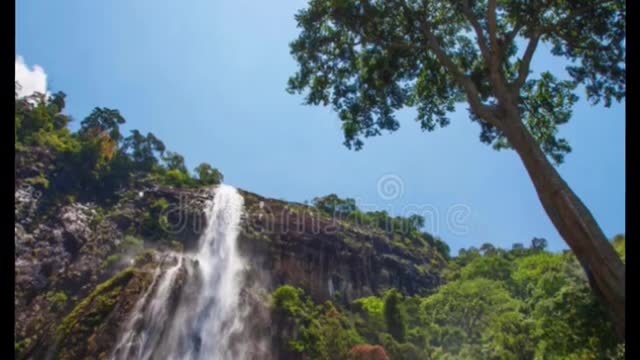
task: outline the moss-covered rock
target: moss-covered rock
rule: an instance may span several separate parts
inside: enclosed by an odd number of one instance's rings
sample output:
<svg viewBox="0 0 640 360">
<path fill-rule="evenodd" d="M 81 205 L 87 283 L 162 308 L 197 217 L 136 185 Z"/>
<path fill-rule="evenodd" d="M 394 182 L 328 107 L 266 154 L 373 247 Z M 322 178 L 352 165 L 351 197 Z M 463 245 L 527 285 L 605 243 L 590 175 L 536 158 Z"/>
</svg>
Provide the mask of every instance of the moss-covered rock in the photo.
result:
<svg viewBox="0 0 640 360">
<path fill-rule="evenodd" d="M 56 340 L 55 349 L 58 359 L 91 359 L 104 357 L 108 354 L 115 343 L 120 326 L 125 320 L 139 297 L 151 283 L 151 277 L 149 272 L 134 268 L 128 268 L 101 284 L 86 298 L 77 305 L 70 314 L 66 316 L 56 331 Z"/>
</svg>

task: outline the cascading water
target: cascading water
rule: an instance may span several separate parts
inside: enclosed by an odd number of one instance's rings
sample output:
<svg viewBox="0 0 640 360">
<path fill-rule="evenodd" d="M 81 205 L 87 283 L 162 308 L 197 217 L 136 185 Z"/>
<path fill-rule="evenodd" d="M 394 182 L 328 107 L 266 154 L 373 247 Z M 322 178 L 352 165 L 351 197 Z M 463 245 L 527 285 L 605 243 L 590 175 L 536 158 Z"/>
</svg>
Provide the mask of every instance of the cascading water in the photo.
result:
<svg viewBox="0 0 640 360">
<path fill-rule="evenodd" d="M 243 206 L 243 198 L 234 187 L 221 185 L 215 189 L 213 201 L 206 208 L 207 226 L 200 238 L 197 252 L 193 254 L 167 254 L 149 289 L 137 303 L 117 346 L 112 355 L 112 359 L 241 359 L 246 359 L 246 340 L 243 335 L 244 322 L 247 312 L 240 304 L 240 290 L 243 284 L 242 273 L 246 263 L 237 251 L 236 243 Z"/>
</svg>

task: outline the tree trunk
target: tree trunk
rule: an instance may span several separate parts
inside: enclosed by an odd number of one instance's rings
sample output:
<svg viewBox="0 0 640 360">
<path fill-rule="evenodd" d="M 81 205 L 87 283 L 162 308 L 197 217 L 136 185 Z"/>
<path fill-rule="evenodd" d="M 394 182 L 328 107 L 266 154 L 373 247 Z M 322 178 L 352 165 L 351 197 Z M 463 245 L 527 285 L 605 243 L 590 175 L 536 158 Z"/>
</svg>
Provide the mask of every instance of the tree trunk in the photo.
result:
<svg viewBox="0 0 640 360">
<path fill-rule="evenodd" d="M 609 308 L 617 334 L 623 341 L 625 334 L 625 267 L 620 258 L 587 208 L 561 177 L 542 151 L 530 132 L 519 119 L 506 119 L 503 131 L 509 142 L 519 155 L 523 162 L 532 180 L 540 200 L 547 214 L 560 234 L 572 250 L 584 268 L 591 286 L 600 299 Z"/>
</svg>

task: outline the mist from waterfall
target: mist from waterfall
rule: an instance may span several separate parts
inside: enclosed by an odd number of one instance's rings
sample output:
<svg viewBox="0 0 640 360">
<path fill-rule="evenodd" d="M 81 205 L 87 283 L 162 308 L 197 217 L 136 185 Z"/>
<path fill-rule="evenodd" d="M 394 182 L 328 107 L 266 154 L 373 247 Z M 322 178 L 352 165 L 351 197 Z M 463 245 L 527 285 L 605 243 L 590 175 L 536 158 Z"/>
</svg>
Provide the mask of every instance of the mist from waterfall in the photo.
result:
<svg viewBox="0 0 640 360">
<path fill-rule="evenodd" d="M 209 202 L 206 209 L 207 226 L 200 238 L 196 252 L 189 254 L 167 253 L 156 272 L 152 284 L 135 306 L 111 359 L 215 359 L 226 360 L 247 359 L 247 340 L 244 334 L 244 320 L 247 315 L 247 308 L 240 303 L 240 291 L 243 285 L 242 273 L 245 267 L 245 261 L 237 251 L 237 240 L 244 201 L 236 189 L 227 185 L 220 185 L 215 190 L 213 201 Z"/>
</svg>

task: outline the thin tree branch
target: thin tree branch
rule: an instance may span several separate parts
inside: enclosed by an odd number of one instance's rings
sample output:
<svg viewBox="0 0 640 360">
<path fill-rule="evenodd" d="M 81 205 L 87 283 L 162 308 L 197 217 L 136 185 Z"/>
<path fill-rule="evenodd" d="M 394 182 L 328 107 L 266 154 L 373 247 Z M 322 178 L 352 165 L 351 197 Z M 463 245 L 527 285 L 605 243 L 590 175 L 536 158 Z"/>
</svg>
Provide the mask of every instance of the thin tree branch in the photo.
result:
<svg viewBox="0 0 640 360">
<path fill-rule="evenodd" d="M 489 0 L 488 5 L 488 21 L 489 35 L 491 46 L 491 60 L 489 63 L 490 74 L 489 78 L 494 88 L 495 88 L 497 97 L 501 100 L 512 102 L 514 97 L 508 89 L 507 82 L 503 70 L 502 72 L 503 47 L 498 43 L 497 12 L 496 8 L 497 4 L 497 0 Z"/>
<path fill-rule="evenodd" d="M 549 26 L 539 28 L 539 34 L 547 34 L 552 33 L 558 29 L 560 29 L 564 26 L 569 22 L 577 17 L 585 15 L 594 10 L 599 6 L 606 5 L 610 3 L 615 2 L 615 0 L 607 0 L 603 1 L 579 8 L 569 12 L 569 14 L 555 23 Z"/>
<path fill-rule="evenodd" d="M 596 3 L 592 4 L 589 6 L 582 7 L 570 12 L 566 17 L 562 19 L 553 26 L 555 28 L 561 27 L 565 23 L 572 20 L 576 17 L 584 15 L 600 6 L 609 4 L 616 0 L 606 0 Z"/>
<path fill-rule="evenodd" d="M 497 40 L 497 27 L 496 0 L 488 0 L 488 23 L 489 37 L 491 45 L 491 50 L 495 60 L 496 55 L 499 53 L 499 46 Z"/>
<path fill-rule="evenodd" d="M 462 7 L 463 13 L 468 20 L 471 24 L 476 34 L 478 44 L 481 51 L 483 57 L 488 64 L 490 61 L 490 57 L 489 50 L 487 46 L 487 41 L 480 24 L 469 6 L 469 0 L 464 0 Z"/>
<path fill-rule="evenodd" d="M 463 73 L 446 52 L 442 48 L 437 38 L 431 30 L 431 26 L 425 17 L 419 16 L 418 21 L 421 31 L 426 37 L 427 42 L 426 47 L 432 51 L 438 60 L 451 74 L 458 83 L 464 90 L 471 108 L 475 114 L 488 123 L 496 127 L 500 125 L 498 119 L 494 116 L 493 109 L 481 102 L 479 91 L 471 79 Z M 400 4 L 404 12 L 404 14 L 410 24 L 416 24 L 411 10 L 405 1 L 401 0 Z M 423 9 L 426 15 L 426 9 Z"/>
<path fill-rule="evenodd" d="M 518 76 L 513 84 L 513 88 L 518 92 L 524 84 L 529 74 L 531 61 L 539 42 L 540 38 L 545 34 L 552 34 L 562 38 L 564 37 L 556 30 L 560 29 L 568 22 L 575 19 L 576 17 L 585 15 L 599 6 L 605 5 L 613 2 L 616 0 L 605 0 L 572 11 L 566 16 L 551 26 L 535 29 L 526 48 L 521 64 L 518 71 Z M 517 35 L 522 26 L 516 27 L 508 34 L 507 39 L 508 42 L 505 42 L 505 48 L 507 48 Z"/>
<path fill-rule="evenodd" d="M 539 41 L 540 37 L 540 33 L 534 33 L 530 39 L 524 54 L 520 65 L 518 71 L 518 76 L 513 85 L 514 89 L 518 92 L 524 84 L 528 76 L 531 62 Z"/>
<path fill-rule="evenodd" d="M 507 51 L 510 48 L 514 41 L 516 36 L 523 27 L 523 24 L 519 23 L 516 23 L 511 31 L 506 35 L 500 55 L 503 59 Z"/>
<path fill-rule="evenodd" d="M 423 30 L 427 36 L 428 42 L 428 46 L 433 52 L 438 59 L 453 76 L 464 89 L 471 108 L 478 116 L 492 125 L 497 126 L 497 122 L 490 108 L 483 104 L 480 100 L 479 92 L 471 80 L 467 76 L 463 74 L 457 66 L 445 52 L 441 47 L 437 39 L 431 30 L 429 25 L 423 22 L 421 22 Z"/>
</svg>

